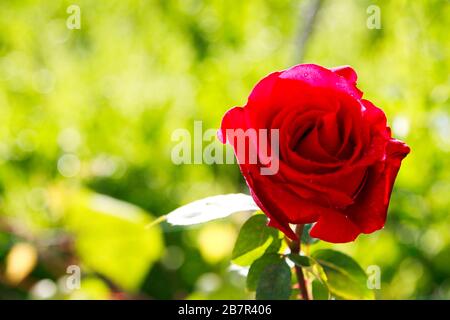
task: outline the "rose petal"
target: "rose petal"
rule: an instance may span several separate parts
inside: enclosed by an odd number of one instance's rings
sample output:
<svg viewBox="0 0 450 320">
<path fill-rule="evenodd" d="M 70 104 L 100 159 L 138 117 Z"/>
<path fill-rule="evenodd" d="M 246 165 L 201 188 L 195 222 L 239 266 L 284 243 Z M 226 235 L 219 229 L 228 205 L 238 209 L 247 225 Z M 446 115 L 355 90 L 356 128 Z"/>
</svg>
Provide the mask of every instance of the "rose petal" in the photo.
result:
<svg viewBox="0 0 450 320">
<path fill-rule="evenodd" d="M 302 81 L 315 87 L 334 88 L 338 89 L 358 99 L 362 97 L 362 92 L 356 88 L 355 83 L 347 80 L 346 78 L 330 70 L 314 64 L 302 64 L 293 67 L 281 73 L 279 77 L 282 79 L 293 79 Z"/>
<path fill-rule="evenodd" d="M 365 185 L 356 199 L 354 205 L 350 206 L 346 209 L 346 213 L 354 223 L 358 225 L 364 233 L 369 233 L 381 229 L 385 223 L 389 201 L 395 179 L 399 170 L 402 159 L 409 153 L 410 149 L 404 143 L 393 139 L 388 142 L 386 160 L 377 164 L 369 169 L 367 180 Z"/>
<path fill-rule="evenodd" d="M 327 213 L 321 215 L 317 222 L 310 231 L 311 237 L 318 238 L 322 240 L 334 243 L 343 243 L 353 241 L 361 232 L 357 225 L 356 225 L 349 219 L 344 215 L 340 213 Z"/>
<path fill-rule="evenodd" d="M 227 143 L 227 137 L 226 130 L 229 129 L 246 128 L 246 124 L 244 122 L 243 112 L 244 112 L 243 108 L 239 107 L 235 107 L 228 110 L 223 117 L 221 125 L 221 127 L 219 130 L 217 135 L 219 140 L 223 143 Z"/>
<path fill-rule="evenodd" d="M 248 98 L 249 101 L 262 107 L 264 105 L 270 104 L 272 100 L 271 97 L 273 88 L 277 81 L 281 72 L 273 72 L 259 81 L 253 89 Z"/>
<path fill-rule="evenodd" d="M 269 221 L 268 225 L 272 227 L 276 228 L 283 232 L 286 236 L 293 240 L 298 240 L 297 236 L 290 227 L 289 222 L 284 219 L 283 216 L 284 215 L 276 216 L 269 210 L 268 210 L 253 191 L 253 189 L 249 187 L 250 193 L 255 202 L 262 211 L 266 214 L 269 219 Z"/>
<path fill-rule="evenodd" d="M 335 156 L 340 148 L 342 143 L 340 139 L 339 130 L 339 126 L 342 125 L 338 120 L 336 113 L 329 113 L 323 117 L 321 121 L 320 125 L 318 129 L 318 139 L 320 144 L 327 152 L 329 156 Z"/>
<path fill-rule="evenodd" d="M 335 163 L 336 159 L 329 155 L 327 151 L 323 148 L 319 138 L 319 130 L 317 126 L 306 132 L 301 133 L 305 136 L 300 138 L 294 150 L 303 158 L 308 159 L 314 161 L 318 163 Z"/>
<path fill-rule="evenodd" d="M 348 81 L 353 84 L 356 85 L 357 78 L 357 74 L 353 68 L 347 65 L 345 66 L 341 66 L 333 68 L 331 68 L 331 71 L 343 77 Z"/>
</svg>

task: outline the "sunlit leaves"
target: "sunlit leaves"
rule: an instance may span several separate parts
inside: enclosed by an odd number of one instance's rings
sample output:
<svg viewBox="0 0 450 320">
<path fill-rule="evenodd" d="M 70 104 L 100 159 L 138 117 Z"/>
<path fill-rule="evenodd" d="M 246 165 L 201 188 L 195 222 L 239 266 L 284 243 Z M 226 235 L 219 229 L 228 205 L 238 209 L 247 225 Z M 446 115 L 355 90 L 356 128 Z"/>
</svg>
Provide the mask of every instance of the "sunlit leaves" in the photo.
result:
<svg viewBox="0 0 450 320">
<path fill-rule="evenodd" d="M 280 249 L 282 241 L 282 236 L 278 230 L 267 226 L 267 219 L 263 214 L 258 214 L 253 216 L 245 222 L 240 231 L 232 253 L 232 259 L 235 264 L 245 266 L 249 265 L 265 253 L 276 253 Z"/>
<path fill-rule="evenodd" d="M 291 292 L 291 271 L 284 258 L 277 263 L 271 263 L 265 266 L 261 273 L 260 277 L 258 281 L 256 292 L 256 299 L 261 300 L 288 300 Z"/>
<path fill-rule="evenodd" d="M 83 262 L 83 267 L 93 270 L 107 277 L 120 287 L 127 290 L 133 291 L 138 289 L 142 281 L 156 259 L 160 256 L 162 249 L 162 237 L 158 226 L 148 229 L 144 228 L 151 220 L 151 216 L 139 208 L 124 202 L 105 196 L 86 191 L 73 191 L 68 194 L 61 194 L 65 203 L 65 215 L 64 224 L 75 236 L 76 240 L 75 244 L 77 253 Z"/>
<path fill-rule="evenodd" d="M 256 205 L 251 196 L 243 194 L 227 194 L 225 195 L 221 195 L 213 196 L 192 202 L 177 209 L 169 213 L 166 217 L 167 222 L 172 225 L 188 225 L 197 224 L 226 217 L 236 212 L 253 211 L 259 210 L 258 206 Z"/>
<path fill-rule="evenodd" d="M 278 230 L 267 226 L 267 217 L 258 213 L 245 222 L 241 229 L 232 254 L 233 262 L 239 265 L 246 266 L 251 265 L 248 273 L 247 282 L 247 288 L 252 291 L 256 291 L 256 299 L 288 299 L 291 292 L 291 271 L 284 258 L 277 252 L 280 250 L 282 242 L 282 236 Z"/>
<path fill-rule="evenodd" d="M 283 259 L 279 254 L 271 253 L 264 255 L 252 263 L 249 269 L 246 282 L 248 290 L 252 291 L 256 290 L 257 285 L 262 273 L 267 266 L 271 264 L 278 264 Z"/>
<path fill-rule="evenodd" d="M 309 257 L 296 254 L 290 254 L 289 253 L 288 258 L 297 265 L 301 267 L 311 267 L 315 262 Z"/>
<path fill-rule="evenodd" d="M 347 255 L 337 251 L 328 249 L 324 250 L 319 250 L 313 253 L 312 256 L 322 267 L 326 275 L 328 288 L 333 295 L 339 298 L 348 299 L 373 299 L 373 292 L 367 288 L 367 276 L 364 271 L 357 262 Z"/>
<path fill-rule="evenodd" d="M 326 284 L 318 279 L 314 279 L 311 284 L 312 290 L 311 288 L 313 299 L 316 300 L 328 300 L 329 298 L 329 290 Z"/>
<path fill-rule="evenodd" d="M 314 299 L 319 300 L 326 300 L 330 298 L 327 282 L 327 277 L 322 267 L 316 260 L 311 257 L 303 255 L 295 254 L 290 254 L 286 257 L 296 265 L 296 266 L 304 269 L 306 275 L 308 275 L 311 280 L 311 291 Z"/>
</svg>

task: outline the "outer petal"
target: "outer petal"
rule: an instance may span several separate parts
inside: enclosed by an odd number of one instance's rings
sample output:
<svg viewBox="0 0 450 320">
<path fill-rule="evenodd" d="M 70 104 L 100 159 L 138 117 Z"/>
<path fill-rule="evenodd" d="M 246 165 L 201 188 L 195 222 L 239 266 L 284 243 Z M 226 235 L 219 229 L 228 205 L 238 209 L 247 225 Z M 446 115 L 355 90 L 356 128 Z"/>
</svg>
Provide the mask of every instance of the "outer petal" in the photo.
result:
<svg viewBox="0 0 450 320">
<path fill-rule="evenodd" d="M 243 108 L 239 107 L 234 107 L 227 111 L 224 116 L 222 120 L 221 127 L 218 131 L 217 134 L 218 139 L 224 144 L 227 143 L 227 139 L 226 132 L 227 129 L 236 129 L 241 128 L 243 129 L 247 127 L 244 117 L 244 112 Z"/>
<path fill-rule="evenodd" d="M 346 66 L 342 66 L 333 68 L 330 70 L 337 74 L 343 77 L 348 81 L 354 85 L 356 85 L 357 78 L 357 74 L 353 68 L 347 65 Z"/>
<path fill-rule="evenodd" d="M 274 102 L 274 96 L 275 98 L 274 89 L 279 79 L 280 72 L 275 72 L 260 80 L 258 83 L 253 89 L 248 98 L 247 104 L 244 106 L 247 112 L 253 128 L 270 128 L 270 124 L 271 120 L 277 113 L 281 107 Z"/>
<path fill-rule="evenodd" d="M 362 98 L 362 92 L 356 88 L 354 81 L 350 81 L 345 77 L 341 76 L 342 71 L 335 72 L 320 66 L 313 64 L 302 64 L 293 67 L 281 73 L 280 78 L 283 79 L 293 79 L 301 81 L 315 87 L 334 88 L 345 92 L 357 99 Z M 350 72 L 345 71 L 345 75 Z"/>
<path fill-rule="evenodd" d="M 273 88 L 281 72 L 273 72 L 258 82 L 256 86 L 253 89 L 249 96 L 248 100 L 259 105 L 260 106 L 269 105 L 271 101 L 271 96 Z"/>
<path fill-rule="evenodd" d="M 259 198 L 255 193 L 253 189 L 255 186 L 252 180 L 246 178 L 246 182 L 249 187 L 250 193 L 255 202 L 260 208 L 269 218 L 269 225 L 278 229 L 284 233 L 288 237 L 293 240 L 298 240 L 297 236 L 290 227 L 288 222 L 284 215 L 279 212 L 274 212 L 266 207 L 259 199 Z M 266 203 L 266 201 L 263 202 Z M 269 205 L 270 208 L 270 202 Z"/>
<path fill-rule="evenodd" d="M 355 200 L 355 204 L 347 208 L 346 213 L 355 224 L 365 233 L 371 233 L 382 228 L 385 223 L 389 201 L 395 179 L 401 164 L 401 161 L 410 151 L 409 147 L 402 142 L 393 139 L 388 142 L 386 160 L 370 168 L 369 176 L 365 185 Z"/>
<path fill-rule="evenodd" d="M 355 224 L 349 219 L 344 215 L 340 213 L 336 213 L 332 214 L 322 214 L 317 222 L 310 231 L 311 237 L 318 238 L 322 240 L 334 243 L 343 243 L 353 241 L 361 232 L 357 225 Z"/>
<path fill-rule="evenodd" d="M 244 161 L 240 161 L 236 151 L 236 147 L 227 135 L 227 129 L 238 129 L 247 130 L 246 111 L 244 108 L 236 107 L 229 110 L 223 118 L 221 127 L 218 133 L 218 137 L 221 142 L 224 143 L 228 142 L 233 146 L 242 174 L 249 188 L 251 194 L 256 203 L 261 209 L 270 219 L 269 225 L 280 230 L 292 239 L 297 239 L 297 237 L 290 227 L 287 219 L 283 210 L 277 210 L 272 203 L 275 200 L 271 199 L 272 193 L 270 192 L 265 192 L 264 181 L 258 181 L 256 184 L 253 177 L 257 176 L 262 177 L 258 174 L 252 174 L 252 172 L 256 172 L 259 170 L 259 166 L 255 164 L 249 164 Z M 267 176 L 261 176 L 265 179 L 268 179 Z M 259 201 L 261 197 L 264 201 Z"/>
</svg>

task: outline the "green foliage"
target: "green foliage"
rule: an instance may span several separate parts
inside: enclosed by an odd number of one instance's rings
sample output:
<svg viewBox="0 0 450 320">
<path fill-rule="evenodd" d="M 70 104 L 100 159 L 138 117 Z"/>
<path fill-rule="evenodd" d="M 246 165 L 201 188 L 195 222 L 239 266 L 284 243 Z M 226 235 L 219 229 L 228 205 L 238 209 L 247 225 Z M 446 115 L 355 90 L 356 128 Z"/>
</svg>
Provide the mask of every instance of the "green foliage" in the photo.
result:
<svg viewBox="0 0 450 320">
<path fill-rule="evenodd" d="M 316 279 L 314 279 L 311 284 L 312 288 L 312 295 L 314 300 L 328 300 L 329 298 L 329 291 L 327 285 L 321 281 Z"/>
<path fill-rule="evenodd" d="M 56 1 L 0 1 L 0 278 L 4 279 L 8 253 L 16 242 L 27 242 L 39 249 L 39 259 L 32 273 L 18 286 L 0 281 L 0 298 L 34 298 L 33 289 L 42 279 L 56 284 L 66 276 L 66 267 L 74 263 L 82 267 L 83 298 L 111 298 L 114 282 L 135 287 L 145 267 L 128 256 L 132 254 L 149 262 L 148 269 L 135 297 L 166 299 L 193 297 L 222 298 L 251 298 L 244 291 L 246 279 L 228 271 L 231 249 L 212 262 L 204 258 L 203 245 L 211 243 L 227 244 L 234 243 L 243 215 L 237 214 L 221 222 L 224 231 L 217 236 L 203 236 L 208 224 L 189 228 L 169 228 L 163 223 L 154 230 L 164 229 L 164 252 L 158 262 L 151 258 L 150 237 L 142 236 L 140 227 L 120 218 L 104 221 L 118 239 L 108 239 L 121 251 L 109 252 L 105 238 L 99 242 L 109 257 L 125 254 L 127 263 L 114 257 L 121 268 L 108 271 L 115 279 L 97 277 L 93 271 L 100 258 L 93 258 L 96 240 L 83 240 L 83 245 L 78 244 L 75 235 L 79 228 L 66 220 L 65 214 L 74 204 L 50 192 L 56 184 L 63 190 L 73 186 L 139 206 L 150 221 L 192 201 L 217 194 L 248 192 L 237 165 L 174 165 L 170 159 L 172 130 L 185 127 L 193 134 L 193 120 L 203 120 L 203 128 L 217 128 L 224 112 L 232 106 L 244 104 L 254 84 L 269 73 L 298 63 L 296 41 L 306 0 L 191 1 L 133 1 L 75 1 L 81 8 L 81 30 L 66 29 L 67 8 L 73 1 Z M 320 10 L 314 31 L 307 44 L 304 62 L 312 62 L 327 66 L 352 65 L 358 73 L 358 85 L 366 97 L 385 111 L 394 136 L 407 142 L 412 151 L 403 163 L 394 187 L 385 228 L 373 234 L 360 236 L 354 243 L 333 245 L 320 242 L 311 245 L 311 250 L 331 248 L 347 253 L 363 266 L 378 265 L 381 271 L 381 287 L 376 296 L 383 299 L 450 299 L 450 218 L 449 96 L 450 44 L 447 37 L 450 26 L 450 5 L 445 0 L 409 1 L 325 0 Z M 367 6 L 377 4 L 381 11 L 381 29 L 367 29 Z M 85 221 L 87 238 L 93 239 L 97 218 L 104 222 L 103 213 L 96 212 Z M 120 239 L 123 223 L 127 240 L 132 232 L 137 232 L 142 251 L 134 250 L 131 241 Z M 128 264 L 137 266 L 139 277 L 130 275 Z M 60 298 L 79 298 L 76 291 Z M 59 200 L 61 211 L 49 204 Z M 319 270 L 316 264 L 306 272 Z M 99 236 L 104 237 L 106 231 L 99 229 Z"/>
<path fill-rule="evenodd" d="M 233 263 L 243 266 L 247 266 L 260 257 L 265 253 L 276 253 L 280 249 L 283 237 L 278 230 L 267 226 L 268 221 L 265 215 L 258 214 L 251 217 L 242 227 L 232 252 L 232 259 Z"/>
<path fill-rule="evenodd" d="M 171 212 L 163 218 L 171 225 L 190 225 L 202 223 L 227 217 L 234 213 L 247 211 L 250 212 L 254 212 L 259 210 L 251 196 L 243 194 L 229 194 L 225 195 L 221 195 L 213 196 L 198 200 L 185 205 Z"/>
<path fill-rule="evenodd" d="M 163 244 L 162 235 L 157 225 L 147 230 L 145 226 L 151 221 L 150 215 L 137 207 L 131 205 L 103 195 L 95 194 L 85 191 L 71 193 L 67 199 L 66 216 L 63 224 L 76 236 L 76 249 L 85 266 L 109 278 L 122 288 L 128 291 L 137 291 L 151 266 L 161 255 Z"/>
<path fill-rule="evenodd" d="M 278 254 L 272 253 L 268 253 L 259 258 L 252 263 L 249 269 L 246 282 L 247 286 L 247 289 L 251 291 L 256 291 L 257 285 L 264 270 L 268 265 L 274 264 L 278 264 L 283 258 Z"/>
<path fill-rule="evenodd" d="M 287 300 L 291 293 L 291 271 L 284 258 L 277 263 L 270 263 L 264 267 L 259 278 L 256 290 L 256 300 Z"/>
<path fill-rule="evenodd" d="M 367 276 L 363 270 L 355 260 L 349 256 L 337 251 L 327 249 L 315 251 L 312 256 L 322 267 L 324 269 L 327 279 L 327 284 L 329 289 L 334 296 L 345 299 L 373 299 L 373 292 L 367 288 Z"/>
<path fill-rule="evenodd" d="M 316 262 L 309 257 L 301 255 L 295 254 L 290 254 L 289 253 L 288 258 L 297 265 L 301 267 L 310 267 Z"/>
</svg>

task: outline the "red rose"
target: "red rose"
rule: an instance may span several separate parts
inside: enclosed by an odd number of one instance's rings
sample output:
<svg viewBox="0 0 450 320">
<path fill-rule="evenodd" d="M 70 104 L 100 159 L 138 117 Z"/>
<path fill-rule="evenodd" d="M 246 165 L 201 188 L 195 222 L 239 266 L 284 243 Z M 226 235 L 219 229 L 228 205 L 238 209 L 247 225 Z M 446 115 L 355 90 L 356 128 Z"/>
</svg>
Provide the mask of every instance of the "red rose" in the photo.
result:
<svg viewBox="0 0 450 320">
<path fill-rule="evenodd" d="M 238 153 L 236 139 L 229 134 L 235 129 L 279 129 L 279 170 L 274 175 L 262 175 L 260 169 L 268 164 L 260 159 L 255 162 L 246 161 L 238 156 L 239 165 L 254 200 L 270 219 L 270 225 L 279 229 L 292 239 L 298 239 L 288 224 L 315 223 L 310 232 L 312 237 L 336 243 L 353 241 L 360 233 L 371 233 L 383 227 L 385 222 L 391 191 L 402 160 L 410 151 L 409 147 L 401 141 L 392 138 L 384 112 L 367 100 L 362 99 L 362 92 L 356 88 L 357 75 L 351 67 L 339 67 L 330 70 L 314 64 L 302 64 L 281 72 L 275 72 L 262 79 L 252 91 L 245 106 L 232 108 L 224 116 L 218 136 L 224 144 L 227 140 Z M 261 141 L 251 137 L 249 145 L 255 147 L 260 158 Z"/>
</svg>

